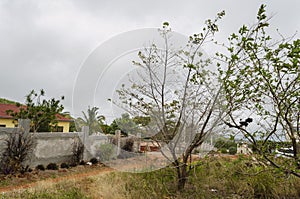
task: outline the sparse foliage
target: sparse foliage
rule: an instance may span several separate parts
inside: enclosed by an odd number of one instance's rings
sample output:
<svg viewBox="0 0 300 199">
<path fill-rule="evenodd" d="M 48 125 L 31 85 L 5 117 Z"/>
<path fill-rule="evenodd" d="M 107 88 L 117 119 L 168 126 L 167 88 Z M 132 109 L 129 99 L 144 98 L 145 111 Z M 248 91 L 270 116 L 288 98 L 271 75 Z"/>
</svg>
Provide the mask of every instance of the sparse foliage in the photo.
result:
<svg viewBox="0 0 300 199">
<path fill-rule="evenodd" d="M 1 154 L 0 165 L 1 173 L 6 174 L 13 174 L 17 172 L 23 172 L 27 170 L 28 166 L 24 165 L 25 161 L 28 160 L 32 152 L 35 145 L 35 142 L 33 137 L 29 133 L 25 133 L 22 129 L 17 129 L 15 132 L 9 133 L 7 138 L 5 140 L 5 148 L 3 154 Z"/>
<path fill-rule="evenodd" d="M 178 183 L 178 190 L 182 190 L 184 187 L 190 172 L 193 170 L 193 166 L 188 164 L 192 151 L 203 143 L 206 136 L 210 134 L 219 122 L 223 112 L 221 105 L 220 107 L 221 99 L 220 87 L 214 77 L 216 75 L 210 67 L 211 60 L 204 57 L 201 48 L 206 42 L 211 41 L 214 34 L 219 30 L 216 22 L 226 13 L 222 12 L 218 14 L 215 20 L 207 20 L 206 25 L 202 33 L 196 34 L 190 37 L 187 45 L 183 48 L 175 48 L 172 43 L 172 33 L 168 23 L 164 23 L 163 28 L 159 30 L 163 41 L 163 45 L 162 49 L 154 44 L 138 53 L 140 60 L 132 62 L 137 66 L 137 70 L 129 76 L 130 85 L 123 84 L 117 92 L 119 100 L 113 102 L 129 113 L 135 118 L 139 117 L 150 118 L 143 127 L 148 133 L 147 137 L 151 137 L 161 149 L 162 154 L 172 163 L 176 171 Z"/>
<path fill-rule="evenodd" d="M 112 159 L 113 157 L 114 159 L 114 148 L 112 144 L 108 143 L 104 144 L 101 144 L 100 147 L 99 153 L 98 155 L 100 159 L 101 162 L 108 161 Z"/>
<path fill-rule="evenodd" d="M 300 39 L 285 38 L 281 35 L 281 39 L 277 41 L 267 34 L 267 28 L 269 25 L 269 19 L 265 13 L 265 5 L 261 5 L 257 15 L 257 23 L 251 27 L 242 26 L 237 34 L 233 33 L 229 38 L 228 55 L 222 54 L 218 54 L 221 59 L 226 66 L 225 68 L 220 68 L 221 77 L 224 85 L 228 107 L 228 116 L 225 122 L 229 127 L 237 130 L 243 134 L 253 145 L 256 151 L 275 167 L 283 169 L 283 171 L 296 175 L 300 177 L 300 172 L 296 170 L 300 168 L 299 157 L 299 149 L 297 145 L 300 135 L 299 125 L 300 119 Z M 269 141 L 283 141 L 286 139 L 290 142 L 294 153 L 293 158 L 294 162 L 293 166 L 285 166 L 278 163 L 272 159 L 272 154 L 268 153 L 265 149 Z"/>
</svg>

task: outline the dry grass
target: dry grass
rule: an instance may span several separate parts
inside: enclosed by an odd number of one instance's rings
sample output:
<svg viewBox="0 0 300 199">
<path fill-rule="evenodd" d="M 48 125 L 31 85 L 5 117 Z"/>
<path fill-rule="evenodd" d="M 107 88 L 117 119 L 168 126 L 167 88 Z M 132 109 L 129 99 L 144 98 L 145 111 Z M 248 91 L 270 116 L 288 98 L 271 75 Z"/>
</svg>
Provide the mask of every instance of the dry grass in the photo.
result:
<svg viewBox="0 0 300 199">
<path fill-rule="evenodd" d="M 78 179 L 70 179 L 59 182 L 43 182 L 34 188 L 30 188 L 22 191 L 5 194 L 3 198 L 20 198 L 24 199 L 29 198 L 91 198 L 95 199 L 102 198 L 106 199 L 139 198 L 147 199 L 148 198 L 243 198 L 300 198 L 300 179 L 290 176 L 288 178 L 279 171 L 253 164 L 250 159 L 245 158 L 233 159 L 212 158 L 210 159 L 201 160 L 198 167 L 194 170 L 185 189 L 182 193 L 178 193 L 175 188 L 176 183 L 173 170 L 168 168 L 149 173 L 131 174 L 133 173 L 110 172 L 102 173 Z"/>
</svg>

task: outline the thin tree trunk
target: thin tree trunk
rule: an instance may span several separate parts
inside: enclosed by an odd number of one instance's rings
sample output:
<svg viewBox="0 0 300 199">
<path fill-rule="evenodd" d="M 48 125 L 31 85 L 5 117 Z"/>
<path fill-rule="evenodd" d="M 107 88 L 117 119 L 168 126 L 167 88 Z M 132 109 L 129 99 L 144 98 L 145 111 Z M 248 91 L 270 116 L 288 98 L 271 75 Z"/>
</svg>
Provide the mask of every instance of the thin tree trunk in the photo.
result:
<svg viewBox="0 0 300 199">
<path fill-rule="evenodd" d="M 177 190 L 181 192 L 183 190 L 184 190 L 187 180 L 188 175 L 187 170 L 187 166 L 184 162 L 180 167 L 179 165 L 179 172 L 177 178 L 178 176 L 177 186 Z"/>
</svg>

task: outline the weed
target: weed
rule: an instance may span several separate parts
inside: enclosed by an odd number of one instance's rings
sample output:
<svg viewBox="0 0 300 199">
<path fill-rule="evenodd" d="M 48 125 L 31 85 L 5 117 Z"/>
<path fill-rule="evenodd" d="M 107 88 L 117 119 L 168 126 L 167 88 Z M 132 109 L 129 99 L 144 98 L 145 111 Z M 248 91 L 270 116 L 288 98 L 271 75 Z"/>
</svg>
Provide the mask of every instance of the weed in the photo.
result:
<svg viewBox="0 0 300 199">
<path fill-rule="evenodd" d="M 69 169 L 68 168 L 70 167 L 69 164 L 65 163 L 61 163 L 60 167 L 63 168 Z"/>
<path fill-rule="evenodd" d="M 55 163 L 49 163 L 46 168 L 49 170 L 58 170 L 58 165 Z"/>
<path fill-rule="evenodd" d="M 40 164 L 36 166 L 36 169 L 39 170 L 44 171 L 45 169 L 44 165 Z"/>
<path fill-rule="evenodd" d="M 3 154 L 1 155 L 0 162 L 0 173 L 2 173 L 6 175 L 11 174 L 13 174 L 17 172 L 21 172 L 23 173 L 27 171 L 28 171 L 28 166 L 23 166 L 24 163 L 29 157 L 32 152 L 35 142 L 34 138 L 28 133 L 25 133 L 23 130 L 19 129 L 9 134 L 7 139 L 5 139 L 5 148 Z"/>
<path fill-rule="evenodd" d="M 93 164 L 97 164 L 98 162 L 97 158 L 93 158 L 89 161 Z"/>
</svg>

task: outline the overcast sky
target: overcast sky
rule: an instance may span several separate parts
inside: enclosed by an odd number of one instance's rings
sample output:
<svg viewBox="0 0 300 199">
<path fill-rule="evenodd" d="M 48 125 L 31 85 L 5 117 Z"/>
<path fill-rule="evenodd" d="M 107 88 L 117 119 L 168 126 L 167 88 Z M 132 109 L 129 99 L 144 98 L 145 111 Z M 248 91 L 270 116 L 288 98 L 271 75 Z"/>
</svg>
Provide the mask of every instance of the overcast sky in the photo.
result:
<svg viewBox="0 0 300 199">
<path fill-rule="evenodd" d="M 69 0 L 0 0 L 0 97 L 18 101 L 24 103 L 24 96 L 32 89 L 38 90 L 42 88 L 46 91 L 47 96 L 54 97 L 65 96 L 64 104 L 67 111 L 72 111 L 72 90 L 78 72 L 82 64 L 92 51 L 105 41 L 118 34 L 135 29 L 160 27 L 163 21 L 168 21 L 174 31 L 187 35 L 199 32 L 205 20 L 214 17 L 216 13 L 222 10 L 226 10 L 226 16 L 221 22 L 218 38 L 225 41 L 229 34 L 236 31 L 243 24 L 252 24 L 255 20 L 258 7 L 263 3 L 267 2 L 267 13 L 274 16 L 271 22 L 273 30 L 279 29 L 283 35 L 288 36 L 300 30 L 300 0 L 275 0 L 269 1 L 247 0 L 224 0 L 220 1 L 198 0 L 182 1 L 166 0 L 162 1 L 154 0 L 149 1 L 137 0 L 118 1 L 114 0 L 73 1 Z"/>
</svg>

